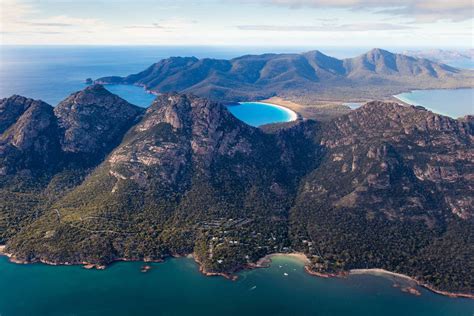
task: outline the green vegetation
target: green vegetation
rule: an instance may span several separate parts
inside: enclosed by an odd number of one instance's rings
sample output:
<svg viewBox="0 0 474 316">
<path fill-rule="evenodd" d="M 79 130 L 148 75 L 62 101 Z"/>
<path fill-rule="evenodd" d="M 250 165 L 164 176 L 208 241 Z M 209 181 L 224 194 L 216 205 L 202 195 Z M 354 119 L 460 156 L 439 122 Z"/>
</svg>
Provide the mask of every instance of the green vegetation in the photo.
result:
<svg viewBox="0 0 474 316">
<path fill-rule="evenodd" d="M 11 170 L 0 179 L 0 240 L 19 260 L 80 263 L 85 262 L 106 264 L 120 258 L 140 260 L 158 260 L 171 255 L 196 254 L 207 272 L 232 273 L 270 253 L 300 251 L 309 255 L 312 270 L 323 272 L 340 272 L 355 268 L 381 268 L 410 275 L 439 289 L 463 292 L 473 292 L 473 252 L 472 175 L 474 171 L 471 140 L 473 133 L 470 123 L 458 121 L 416 108 L 387 103 L 374 102 L 335 120 L 323 124 L 308 120 L 297 123 L 267 126 L 262 129 L 252 128 L 235 119 L 222 105 L 192 96 L 171 94 L 160 96 L 142 118 L 123 135 L 121 144 L 109 151 L 91 152 L 106 157 L 97 165 L 91 165 L 91 160 L 81 161 L 85 152 L 60 154 L 60 162 L 52 168 L 39 164 L 29 165 L 21 158 L 21 169 L 10 157 L 30 157 L 31 150 L 1 151 L 0 162 Z M 41 147 L 34 157 L 46 157 L 58 148 Z M 95 133 L 94 145 L 103 143 L 102 133 Z M 78 147 L 73 138 L 66 149 Z"/>
</svg>

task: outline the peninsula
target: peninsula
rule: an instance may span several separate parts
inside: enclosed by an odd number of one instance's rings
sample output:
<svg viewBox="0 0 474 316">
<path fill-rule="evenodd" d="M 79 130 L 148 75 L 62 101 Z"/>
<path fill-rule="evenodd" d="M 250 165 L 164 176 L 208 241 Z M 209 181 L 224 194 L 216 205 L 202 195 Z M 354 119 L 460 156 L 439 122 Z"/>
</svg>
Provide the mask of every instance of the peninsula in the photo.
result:
<svg viewBox="0 0 474 316">
<path fill-rule="evenodd" d="M 373 49 L 368 52 L 353 58 L 339 59 L 326 55 L 319 51 L 311 51 L 299 54 L 276 54 L 246 55 L 228 60 L 190 57 L 172 57 L 161 60 L 141 72 L 123 77 L 111 76 L 95 79 L 96 84 L 128 84 L 142 86 L 147 90 L 155 94 L 173 92 L 189 93 L 221 102 L 233 102 L 263 100 L 271 98 L 280 98 L 287 102 L 293 102 L 300 105 L 302 114 L 310 118 L 323 117 L 332 118 L 348 110 L 340 105 L 345 102 L 365 102 L 373 100 L 389 100 L 394 95 L 412 90 L 435 89 L 474 88 L 474 71 L 459 69 L 426 59 L 397 54 L 381 49 Z"/>
<path fill-rule="evenodd" d="M 97 83 L 71 95 L 54 108 L 44 102 L 16 96 L 0 100 L 0 244 L 5 244 L 5 251 L 18 261 L 28 262 L 108 264 L 116 260 L 158 261 L 169 256 L 194 254 L 204 271 L 214 274 L 230 274 L 253 264 L 266 255 L 278 252 L 301 252 L 309 259 L 308 270 L 319 274 L 342 274 L 354 269 L 378 268 L 410 276 L 419 282 L 439 291 L 472 295 L 474 286 L 472 254 L 474 242 L 473 185 L 474 174 L 473 151 L 474 122 L 472 115 L 456 120 L 420 108 L 387 102 L 371 102 L 347 114 L 325 122 L 303 119 L 270 127 L 254 128 L 235 118 L 222 103 L 187 94 L 172 93 L 159 95 L 147 110 L 129 104 Z"/>
</svg>

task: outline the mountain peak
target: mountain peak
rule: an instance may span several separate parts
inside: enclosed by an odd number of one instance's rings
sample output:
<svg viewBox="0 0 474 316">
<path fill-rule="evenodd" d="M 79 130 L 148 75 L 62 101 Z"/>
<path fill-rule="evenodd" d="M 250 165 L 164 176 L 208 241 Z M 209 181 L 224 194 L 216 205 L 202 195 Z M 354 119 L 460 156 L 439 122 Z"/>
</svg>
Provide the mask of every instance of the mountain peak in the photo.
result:
<svg viewBox="0 0 474 316">
<path fill-rule="evenodd" d="M 0 135 L 9 127 L 34 103 L 41 102 L 21 96 L 17 95 L 12 95 L 11 97 L 2 99 L 0 101 Z"/>
<path fill-rule="evenodd" d="M 391 52 L 390 51 L 379 48 L 375 48 L 371 49 L 368 53 L 368 54 L 372 54 L 387 55 L 391 55 L 395 54 Z"/>
<path fill-rule="evenodd" d="M 95 83 L 93 84 L 88 86 L 80 92 L 85 93 L 96 93 L 113 94 L 107 90 L 102 84 Z"/>
<path fill-rule="evenodd" d="M 60 103 L 54 110 L 55 113 L 58 118 L 60 127 L 65 130 L 62 142 L 64 151 L 78 153 L 96 153 L 100 156 L 108 152 L 112 147 L 118 143 L 125 132 L 145 110 L 131 104 L 108 91 L 101 84 L 95 84 L 85 88 L 85 89 L 72 94 Z"/>
</svg>

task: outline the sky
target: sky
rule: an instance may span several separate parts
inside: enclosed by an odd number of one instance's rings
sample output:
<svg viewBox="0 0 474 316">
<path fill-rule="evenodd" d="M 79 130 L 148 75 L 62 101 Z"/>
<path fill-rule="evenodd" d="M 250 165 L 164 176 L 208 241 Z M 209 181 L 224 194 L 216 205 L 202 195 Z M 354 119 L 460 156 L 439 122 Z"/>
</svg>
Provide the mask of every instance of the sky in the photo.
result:
<svg viewBox="0 0 474 316">
<path fill-rule="evenodd" d="M 69 0 L 0 0 L 0 44 L 43 45 L 53 44 L 66 45 L 173 45 L 262 46 L 405 47 L 474 48 L 474 8 L 472 0 L 260 0 L 172 0 L 101 0 L 91 1 Z"/>
</svg>

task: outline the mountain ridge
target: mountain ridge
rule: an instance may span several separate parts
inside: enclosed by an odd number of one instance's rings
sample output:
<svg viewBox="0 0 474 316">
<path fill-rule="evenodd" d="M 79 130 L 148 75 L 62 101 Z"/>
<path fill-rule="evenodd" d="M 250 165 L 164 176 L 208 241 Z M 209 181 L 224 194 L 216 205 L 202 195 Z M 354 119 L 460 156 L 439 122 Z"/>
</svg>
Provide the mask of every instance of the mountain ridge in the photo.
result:
<svg viewBox="0 0 474 316">
<path fill-rule="evenodd" d="M 317 50 L 299 54 L 276 54 L 246 55 L 228 60 L 190 57 L 173 57 L 159 61 L 142 72 L 124 77 L 115 76 L 99 78 L 94 82 L 104 84 L 132 84 L 141 86 L 154 93 L 178 92 L 185 93 L 192 93 L 201 97 L 227 102 L 259 100 L 277 96 L 306 105 L 322 100 L 349 101 L 356 99 L 366 100 L 391 97 L 392 95 L 416 89 L 443 88 L 474 88 L 474 76 L 472 71 L 459 69 L 427 60 L 399 54 L 376 48 L 366 53 L 353 58 L 339 59 L 328 56 Z"/>
<path fill-rule="evenodd" d="M 11 163 L 0 183 L 0 232 L 7 251 L 20 261 L 30 262 L 107 264 L 121 258 L 129 260 L 160 260 L 168 256 L 194 253 L 203 269 L 211 273 L 232 273 L 273 252 L 302 251 L 310 258 L 309 270 L 320 273 L 339 273 L 357 268 L 380 268 L 408 275 L 439 290 L 466 293 L 473 293 L 472 262 L 468 259 L 473 250 L 474 217 L 472 196 L 474 167 L 472 161 L 473 117 L 456 120 L 415 107 L 383 102 L 372 102 L 336 119 L 325 122 L 306 120 L 259 129 L 249 126 L 232 116 L 221 103 L 190 95 L 173 93 L 160 95 L 144 113 L 99 86 L 91 86 L 81 93 L 72 94 L 58 111 L 41 104 L 54 122 L 56 111 L 85 137 L 102 140 L 91 145 L 93 159 L 84 161 L 81 154 L 71 156 L 70 148 L 82 148 L 82 137 L 76 141 L 79 146 L 63 146 L 64 128 L 53 126 L 54 133 L 48 134 L 55 145 L 51 147 L 37 147 L 44 158 L 59 150 L 54 169 L 41 164 L 21 164 L 22 157 L 29 157 L 29 151 L 0 151 L 0 170 Z M 86 117 L 97 110 L 104 119 L 109 113 L 123 115 L 124 129 L 90 129 L 85 126 L 106 126 L 116 119 L 96 125 Z M 31 125 L 41 127 L 41 117 L 25 115 L 26 124 L 18 124 L 14 135 L 26 135 L 31 144 L 41 133 L 25 133 Z M 28 104 L 38 102 L 16 97 L 0 100 L 0 108 L 32 108 Z M 21 116 L 10 109 L 9 114 L 0 110 L 0 126 L 16 124 Z M 2 132 L 0 139 L 12 139 L 12 135 Z"/>
</svg>

